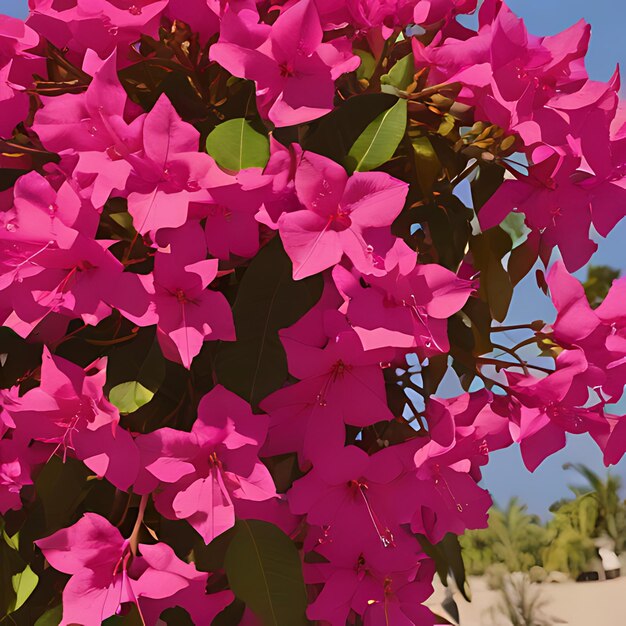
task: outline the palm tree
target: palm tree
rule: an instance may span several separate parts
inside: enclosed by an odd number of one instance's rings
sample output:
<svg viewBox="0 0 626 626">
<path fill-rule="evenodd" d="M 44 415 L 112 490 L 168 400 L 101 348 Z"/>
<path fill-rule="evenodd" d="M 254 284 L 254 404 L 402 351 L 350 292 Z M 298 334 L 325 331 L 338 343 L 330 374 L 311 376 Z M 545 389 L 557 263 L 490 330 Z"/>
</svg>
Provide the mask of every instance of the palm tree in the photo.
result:
<svg viewBox="0 0 626 626">
<path fill-rule="evenodd" d="M 527 505 L 521 505 L 517 498 L 512 498 L 504 510 L 496 510 L 491 521 L 490 528 L 494 536 L 493 551 L 498 561 L 504 563 L 509 571 L 526 571 L 538 562 L 539 548 L 543 544 L 544 530 L 540 527 L 538 518 L 527 513 Z"/>
<path fill-rule="evenodd" d="M 463 547 L 463 554 L 469 571 L 473 574 L 482 574 L 487 567 L 495 563 L 502 563 L 508 571 L 528 571 L 532 566 L 541 563 L 540 556 L 541 549 L 548 541 L 546 532 L 537 516 L 528 514 L 526 505 L 520 504 L 518 498 L 512 498 L 504 509 L 493 507 L 490 512 L 489 525 L 486 529 L 466 532 L 460 540 Z"/>
<path fill-rule="evenodd" d="M 619 492 L 622 486 L 621 478 L 608 473 L 605 480 L 585 465 L 568 463 L 563 466 L 564 469 L 573 469 L 586 479 L 587 483 L 584 487 L 570 487 L 575 494 L 580 497 L 593 499 L 597 504 L 597 518 L 591 536 L 598 537 L 605 535 L 613 540 L 617 554 L 623 550 L 626 539 L 626 508 L 620 498 Z"/>
<path fill-rule="evenodd" d="M 598 513 L 598 506 L 595 500 L 586 496 L 580 496 L 573 500 L 559 502 L 556 506 L 551 507 L 554 517 L 548 524 L 551 540 L 549 544 L 543 551 L 544 566 L 547 571 L 554 570 L 568 573 L 575 578 L 586 568 L 595 556 L 595 547 L 593 539 Z"/>
</svg>

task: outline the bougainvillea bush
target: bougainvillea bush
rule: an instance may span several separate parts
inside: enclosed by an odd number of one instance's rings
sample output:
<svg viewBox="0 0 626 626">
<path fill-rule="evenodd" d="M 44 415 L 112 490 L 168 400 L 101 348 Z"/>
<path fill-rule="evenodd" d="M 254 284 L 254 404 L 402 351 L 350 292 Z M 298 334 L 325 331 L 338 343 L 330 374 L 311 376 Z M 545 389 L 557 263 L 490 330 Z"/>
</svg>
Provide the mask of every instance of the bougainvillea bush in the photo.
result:
<svg viewBox="0 0 626 626">
<path fill-rule="evenodd" d="M 567 433 L 592 435 L 610 465 L 626 450 L 626 417 L 612 414 L 626 383 L 626 281 L 617 279 L 601 305 L 590 306 L 575 273 L 626 212 L 626 110 L 619 99 L 619 73 L 606 83 L 589 80 L 583 62 L 591 30 L 582 22 L 553 37 L 535 37 L 501 0 L 484 0 L 475 31 L 456 16 L 477 11 L 475 0 L 31 0 L 28 20 L 0 17 L 0 388 L 0 608 L 7 624 L 123 624 L 424 626 L 444 622 L 425 607 L 437 571 L 445 581 L 449 570 L 467 595 L 457 535 L 486 525 L 491 496 L 478 482 L 490 452 L 517 443 L 529 471 L 565 445 Z M 527 275 L 554 301 L 556 322 L 504 325 L 514 287 Z M 444 377 L 466 391 L 452 399 L 439 388 Z"/>
</svg>

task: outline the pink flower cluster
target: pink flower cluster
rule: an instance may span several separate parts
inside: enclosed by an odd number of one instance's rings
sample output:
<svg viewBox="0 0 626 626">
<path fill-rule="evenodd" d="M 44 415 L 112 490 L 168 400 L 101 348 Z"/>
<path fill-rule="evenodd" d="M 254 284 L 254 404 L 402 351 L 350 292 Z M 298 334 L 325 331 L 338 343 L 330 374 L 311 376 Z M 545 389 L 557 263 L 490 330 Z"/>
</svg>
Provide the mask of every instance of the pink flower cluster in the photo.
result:
<svg viewBox="0 0 626 626">
<path fill-rule="evenodd" d="M 592 311 L 579 282 L 569 274 L 587 262 L 595 249 L 590 228 L 605 236 L 626 213 L 626 118 L 618 95 L 619 75 L 606 84 L 589 80 L 583 65 L 589 28 L 582 23 L 555 37 L 535 38 L 500 0 L 484 0 L 477 33 L 461 26 L 454 16 L 477 8 L 474 0 L 292 0 L 282 3 L 198 0 L 31 0 L 28 22 L 0 19 L 0 135 L 9 140 L 16 125 L 59 159 L 22 175 L 0 195 L 0 323 L 30 344 L 42 344 L 41 366 L 27 385 L 0 390 L 0 513 L 22 508 L 41 467 L 54 456 L 77 460 L 118 490 L 142 496 L 136 530 L 126 539 L 105 517 L 87 512 L 74 524 L 36 542 L 51 567 L 71 576 L 63 592 L 63 624 L 97 624 L 135 603 L 146 625 L 157 624 L 162 610 L 181 605 L 197 624 L 208 624 L 235 598 L 230 590 L 207 593 L 209 574 L 181 560 L 167 543 L 137 544 L 139 528 L 148 504 L 164 519 L 187 522 L 207 545 L 242 519 L 266 520 L 282 528 L 299 546 L 309 598 L 307 617 L 322 624 L 429 625 L 436 619 L 422 603 L 430 596 L 435 568 L 416 535 L 436 544 L 448 534 L 486 526 L 491 497 L 478 483 L 490 452 L 518 442 L 529 470 L 565 444 L 565 433 L 590 433 L 603 449 L 606 463 L 616 463 L 626 451 L 626 418 L 611 414 L 608 405 L 620 399 L 626 380 L 626 282 L 617 280 L 602 305 Z M 336 108 L 336 81 L 357 69 L 362 41 L 375 51 L 411 23 L 434 32 L 428 43 L 411 38 L 416 69 L 427 68 L 430 84 L 461 82 L 460 102 L 472 108 L 475 120 L 488 120 L 517 137 L 517 152 L 528 164 L 523 173 L 508 163 L 509 177 L 478 213 L 482 229 L 497 226 L 510 211 L 522 212 L 531 231 L 528 240 L 547 265 L 554 246 L 564 258 L 549 271 L 548 282 L 558 317 L 537 335 L 558 350 L 554 371 L 542 378 L 509 367 L 504 395 L 485 388 L 450 399 L 428 396 L 422 426 L 397 440 L 388 433 L 407 424 L 387 392 L 414 353 L 422 366 L 450 352 L 449 320 L 475 299 L 481 278 L 423 261 L 391 227 L 405 208 L 410 184 L 381 171 L 347 173 L 340 163 L 275 137 L 300 136 L 287 127 L 312 123 Z M 139 328 L 154 327 L 163 357 L 189 371 L 206 344 L 239 340 L 225 281 L 251 262 L 270 240 L 280 244 L 291 261 L 293 282 L 320 275 L 324 290 L 316 305 L 277 335 L 289 369 L 283 385 L 253 407 L 214 378 L 212 389 L 201 398 L 188 429 L 164 426 L 139 433 L 128 428 L 108 396 L 106 356 L 80 366 L 56 353 L 72 329 L 117 318 Z M 185 20 L 209 51 L 209 59 L 236 78 L 252 81 L 258 115 L 274 130 L 267 166 L 226 172 L 200 146 L 201 131 L 181 117 L 165 94 L 147 112 L 128 95 L 119 76 L 140 60 L 137 41 L 172 25 Z M 34 75 L 45 76 L 47 46 L 66 51 L 66 59 L 88 77 L 83 89 L 39 97 L 30 110 L 28 94 Z M 101 233 L 111 200 L 120 203 L 134 236 L 125 248 Z M 297 455 L 297 480 L 278 490 L 270 461 L 281 455 Z"/>
<path fill-rule="evenodd" d="M 588 262 L 598 245 L 590 238 L 591 226 L 602 236 L 606 236 L 626 213 L 626 122 L 624 106 L 619 97 L 620 79 L 618 70 L 607 84 L 590 80 L 583 66 L 591 28 L 582 21 L 556 36 L 537 37 L 528 33 L 523 22 L 500 0 L 486 0 L 480 8 L 478 32 L 460 28 L 457 24 L 447 32 L 443 29 L 427 47 L 413 38 L 416 65 L 428 68 L 432 82 L 460 82 L 463 87 L 458 100 L 475 107 L 475 118 L 496 124 L 507 132 L 518 136 L 516 157 L 508 164 L 509 178 L 481 209 L 479 219 L 483 229 L 497 225 L 512 211 L 522 212 L 531 231 L 530 242 L 547 265 L 553 248 L 558 247 L 568 271 L 575 271 Z"/>
</svg>

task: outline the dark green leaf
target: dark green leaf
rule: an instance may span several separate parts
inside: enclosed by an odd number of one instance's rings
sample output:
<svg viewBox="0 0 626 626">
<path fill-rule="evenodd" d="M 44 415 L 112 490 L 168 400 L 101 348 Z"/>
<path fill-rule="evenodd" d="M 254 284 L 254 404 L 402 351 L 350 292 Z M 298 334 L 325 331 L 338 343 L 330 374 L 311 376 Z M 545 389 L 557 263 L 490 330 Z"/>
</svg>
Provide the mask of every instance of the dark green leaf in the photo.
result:
<svg viewBox="0 0 626 626">
<path fill-rule="evenodd" d="M 246 603 L 265 626 L 296 626 L 308 624 L 305 615 L 307 603 L 307 596 L 303 578 L 299 554 L 290 538 L 274 525 L 259 520 L 239 520 L 236 525 L 236 531 L 225 558 L 225 569 L 231 588 L 237 597 Z"/>
<path fill-rule="evenodd" d="M 371 93 L 349 98 L 327 115 L 305 127 L 299 127 L 302 131 L 301 144 L 303 149 L 312 151 L 332 159 L 337 162 L 344 162 L 350 148 L 370 123 L 396 103 L 397 98 L 389 94 L 379 93 Z"/>
<path fill-rule="evenodd" d="M 107 384 L 113 387 L 129 381 L 137 381 L 144 387 L 154 393 L 158 391 L 165 378 L 166 370 L 166 364 L 153 329 L 140 329 L 131 341 L 113 346 L 110 354 L 107 370 Z"/>
<path fill-rule="evenodd" d="M 277 331 L 294 323 L 317 302 L 321 294 L 323 283 L 319 275 L 296 281 L 292 280 L 292 264 L 282 247 L 279 239 L 275 238 L 254 259 L 244 274 L 233 309 L 237 336 L 237 342 L 222 344 L 216 362 L 217 379 L 228 388 L 247 400 L 254 406 L 263 398 L 280 387 L 287 378 L 287 367 L 285 354 Z"/>
<path fill-rule="evenodd" d="M 265 167 L 269 158 L 269 138 L 254 129 L 248 120 L 242 118 L 227 120 L 219 125 L 208 135 L 206 142 L 207 152 L 223 167 L 229 170 L 238 171 L 242 169 L 254 167 Z"/>
<path fill-rule="evenodd" d="M 69 458 L 64 463 L 58 456 L 53 456 L 41 471 L 35 482 L 36 490 L 38 497 L 42 503 L 45 514 L 47 534 L 51 534 L 62 527 L 70 525 L 75 516 L 75 511 L 87 494 L 88 485 L 87 480 L 90 471 L 79 461 Z"/>
<path fill-rule="evenodd" d="M 453 575 L 457 586 L 463 596 L 467 601 L 471 601 L 471 591 L 466 576 L 462 553 L 458 538 L 455 534 L 447 533 L 439 544 L 443 552 Z"/>
<path fill-rule="evenodd" d="M 478 211 L 495 192 L 503 182 L 505 169 L 499 165 L 481 162 L 477 176 L 471 181 L 471 186 L 474 210 Z"/>
<path fill-rule="evenodd" d="M 168 626 L 194 626 L 194 623 L 186 610 L 180 607 L 167 608 L 161 615 L 158 623 L 164 623 Z M 126 620 L 122 626 L 127 626 Z M 211 624 L 214 626 L 215 621 Z"/>
<path fill-rule="evenodd" d="M 353 145 L 348 154 L 347 161 L 347 166 L 354 171 L 369 171 L 376 168 L 391 159 L 404 135 L 407 122 L 407 101 L 399 98 L 393 106 L 381 114 L 372 122 L 366 128 Z"/>
<path fill-rule="evenodd" d="M 35 626 L 58 626 L 62 618 L 62 605 L 58 605 L 48 610 L 42 615 L 38 618 L 34 625 Z"/>
<path fill-rule="evenodd" d="M 231 626 L 235 624 L 240 624 L 246 608 L 244 603 L 240 599 L 234 598 L 236 599 L 219 614 L 215 618 L 210 626 Z"/>
<path fill-rule="evenodd" d="M 475 267 L 480 270 L 481 279 L 479 293 L 482 299 L 488 303 L 493 319 L 502 322 L 506 317 L 512 296 L 513 288 L 510 277 L 502 264 L 502 258 L 511 250 L 512 244 L 510 236 L 501 228 L 497 227 L 472 238 L 470 242 L 470 248 L 472 252 Z"/>
<path fill-rule="evenodd" d="M 537 260 L 539 251 L 537 246 L 529 238 L 526 241 L 513 249 L 509 257 L 507 268 L 513 286 L 517 285 L 530 271 Z"/>
<path fill-rule="evenodd" d="M 136 605 L 131 603 L 130 605 L 126 605 L 127 609 L 123 614 L 111 616 L 102 622 L 102 626 L 146 626 L 146 624 Z M 183 622 L 177 622 L 182 626 L 183 626 Z"/>
<path fill-rule="evenodd" d="M 471 601 L 471 591 L 466 576 L 461 549 L 457 536 L 451 533 L 447 533 L 439 543 L 433 544 L 423 535 L 416 535 L 425 553 L 434 560 L 438 574 L 443 584 L 447 586 L 448 574 L 452 573 L 456 584 L 460 592 L 467 601 Z"/>
<path fill-rule="evenodd" d="M 412 145 L 414 153 L 416 174 L 420 188 L 424 196 L 430 195 L 433 185 L 437 179 L 441 170 L 441 165 L 438 157 L 429 138 L 425 136 L 417 137 L 412 140 Z"/>
<path fill-rule="evenodd" d="M 467 320 L 471 323 L 474 340 L 474 353 L 478 355 L 491 352 L 493 348 L 491 341 L 491 332 L 492 318 L 488 304 L 479 298 L 469 298 L 463 309 L 463 314 L 467 316 Z"/>
<path fill-rule="evenodd" d="M 425 393 L 429 396 L 435 394 L 448 368 L 448 354 L 441 354 L 429 357 L 427 366 L 425 366 L 422 370 L 423 385 Z"/>
</svg>

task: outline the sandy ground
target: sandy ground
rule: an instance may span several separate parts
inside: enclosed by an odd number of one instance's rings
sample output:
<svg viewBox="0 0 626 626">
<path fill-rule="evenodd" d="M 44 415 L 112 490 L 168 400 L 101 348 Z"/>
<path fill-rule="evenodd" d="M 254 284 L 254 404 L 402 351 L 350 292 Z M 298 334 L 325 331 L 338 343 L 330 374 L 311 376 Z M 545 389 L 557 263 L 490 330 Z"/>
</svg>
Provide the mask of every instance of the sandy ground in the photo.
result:
<svg viewBox="0 0 626 626">
<path fill-rule="evenodd" d="M 547 602 L 545 613 L 559 619 L 555 626 L 560 623 L 570 626 L 626 626 L 626 576 L 621 578 L 607 581 L 579 583 L 572 582 L 545 584 L 539 585 Z M 472 602 L 468 603 L 457 592 L 455 596 L 461 617 L 460 626 L 507 626 L 507 620 L 493 620 L 488 609 L 497 603 L 498 593 L 488 590 L 482 578 L 473 578 L 470 582 L 472 593 Z M 444 588 L 440 585 L 435 588 L 435 593 L 428 603 L 432 609 L 443 615 L 442 611 L 436 609 L 444 596 Z"/>
</svg>

